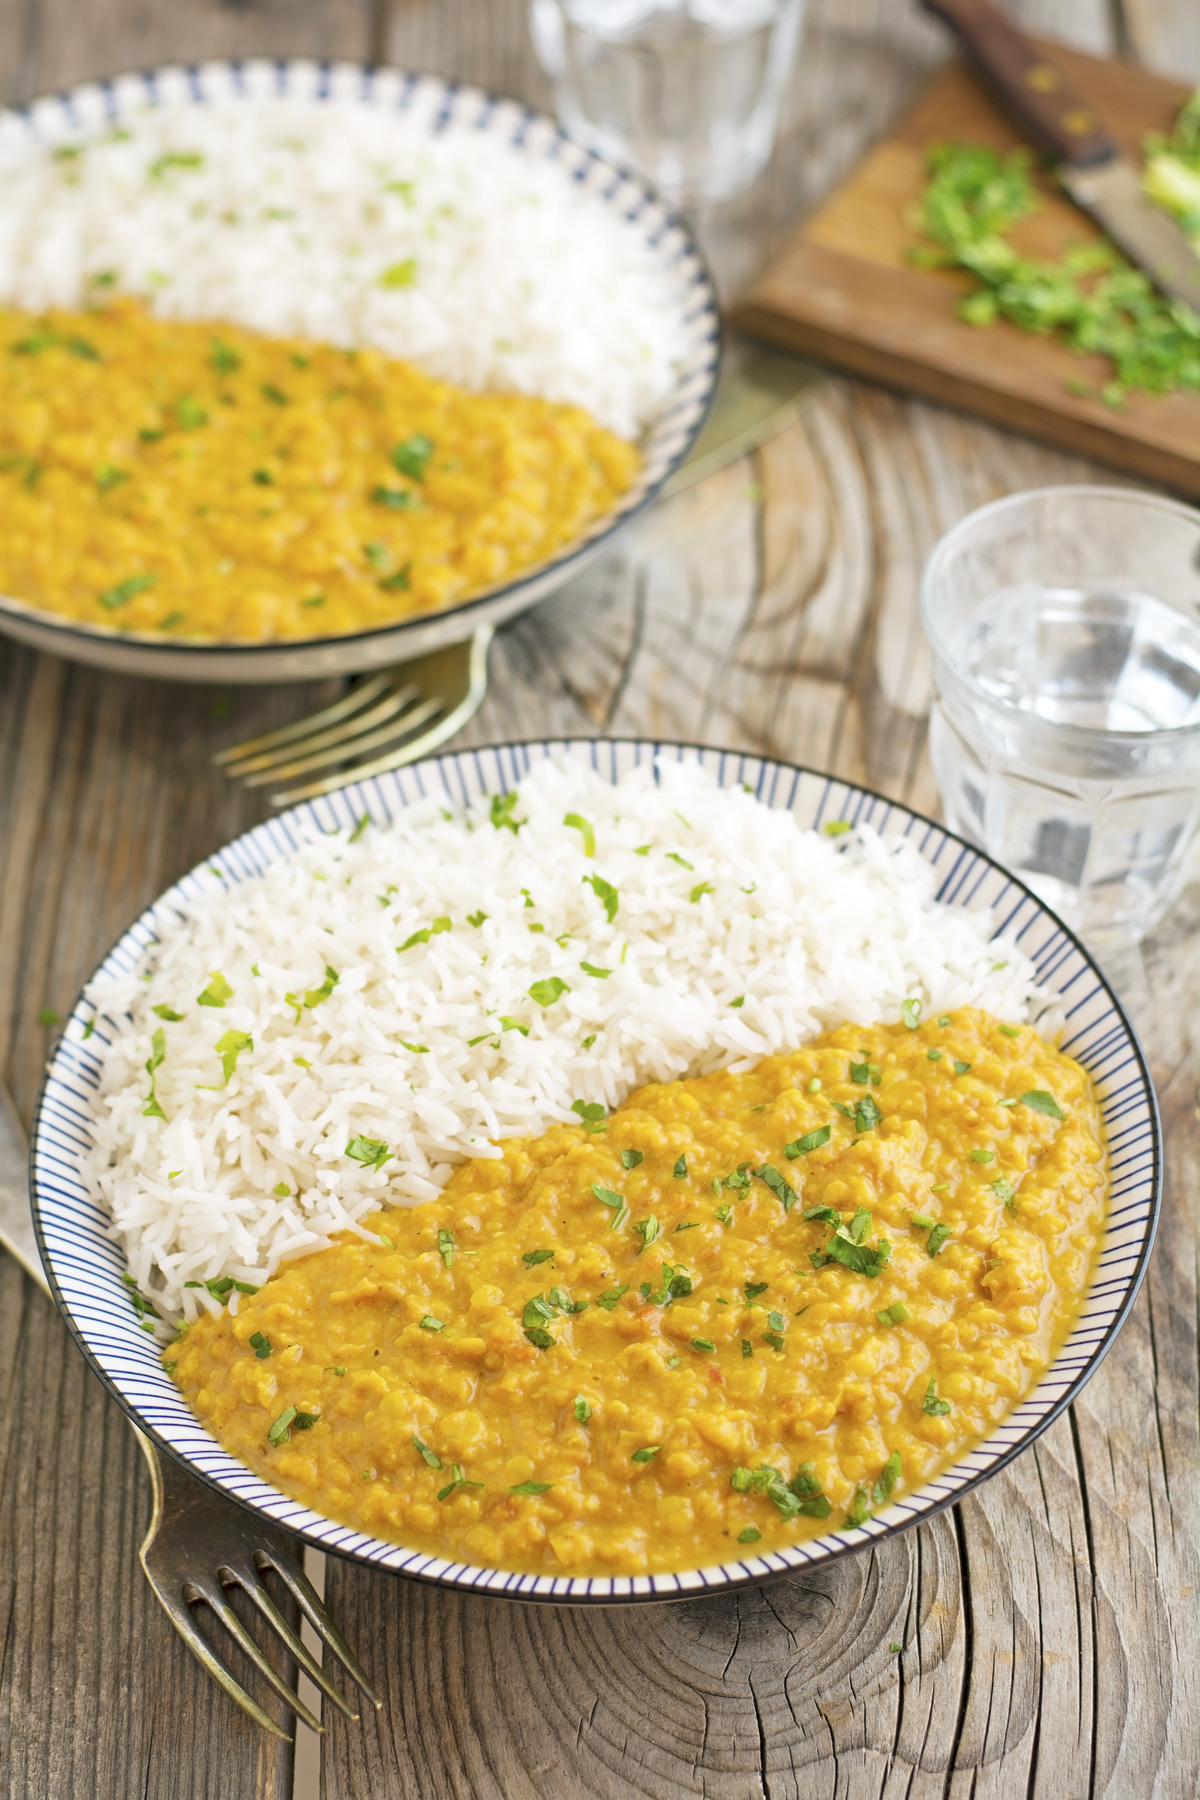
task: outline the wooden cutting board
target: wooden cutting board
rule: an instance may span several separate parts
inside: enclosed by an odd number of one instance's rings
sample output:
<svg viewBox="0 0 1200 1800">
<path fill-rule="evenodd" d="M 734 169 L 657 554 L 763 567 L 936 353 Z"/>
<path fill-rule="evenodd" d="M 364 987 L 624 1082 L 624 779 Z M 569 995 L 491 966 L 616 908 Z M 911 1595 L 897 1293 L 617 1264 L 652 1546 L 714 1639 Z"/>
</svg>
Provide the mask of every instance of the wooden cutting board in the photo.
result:
<svg viewBox="0 0 1200 1800">
<path fill-rule="evenodd" d="M 939 74 L 913 109 L 793 237 L 776 263 L 732 309 L 731 323 L 745 332 L 835 365 L 956 406 L 1200 498 L 1200 393 L 1159 397 L 1131 393 L 1119 410 L 1067 390 L 1067 381 L 1084 382 L 1094 393 L 1112 376 L 1111 364 L 1002 322 L 980 329 L 955 318 L 956 299 L 974 285 L 964 274 L 915 268 L 906 258 L 919 235 L 904 217 L 923 188 L 927 147 L 945 139 L 1012 148 L 1021 138 L 966 69 L 953 63 Z M 1124 150 L 1137 158 L 1147 131 L 1168 131 L 1189 89 L 1135 68 L 1080 55 L 1055 44 L 1046 46 Z M 1012 234 L 1017 246 L 1032 256 L 1056 257 L 1070 244 L 1097 237 L 1097 229 L 1047 180 L 1041 181 L 1043 205 Z"/>
</svg>

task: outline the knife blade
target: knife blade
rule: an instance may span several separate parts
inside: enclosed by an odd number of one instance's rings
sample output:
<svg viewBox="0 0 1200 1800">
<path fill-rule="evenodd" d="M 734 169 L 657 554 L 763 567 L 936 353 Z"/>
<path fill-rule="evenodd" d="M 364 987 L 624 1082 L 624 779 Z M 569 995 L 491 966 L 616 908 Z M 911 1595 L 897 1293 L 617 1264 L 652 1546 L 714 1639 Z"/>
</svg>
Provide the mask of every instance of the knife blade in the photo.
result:
<svg viewBox="0 0 1200 1800">
<path fill-rule="evenodd" d="M 1200 314 L 1200 259 L 1182 229 L 1146 197 L 1138 168 L 1110 138 L 1088 103 L 1074 90 L 1063 71 L 987 0 L 923 0 L 923 5 L 954 32 L 973 67 L 1035 145 L 1054 159 L 1056 178 L 1075 204 L 1092 217 L 1132 262 L 1138 265 L 1168 297 L 1183 302 Z"/>
</svg>

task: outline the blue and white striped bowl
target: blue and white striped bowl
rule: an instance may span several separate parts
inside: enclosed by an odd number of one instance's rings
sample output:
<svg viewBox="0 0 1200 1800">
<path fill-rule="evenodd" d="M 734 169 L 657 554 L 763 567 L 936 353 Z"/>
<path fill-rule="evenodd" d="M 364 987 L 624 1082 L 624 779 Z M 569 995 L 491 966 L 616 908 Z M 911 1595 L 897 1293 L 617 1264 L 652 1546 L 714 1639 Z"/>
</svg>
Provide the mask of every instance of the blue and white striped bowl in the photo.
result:
<svg viewBox="0 0 1200 1800">
<path fill-rule="evenodd" d="M 997 929 L 1018 939 L 1066 1015 L 1062 1047 L 1087 1067 L 1098 1087 L 1111 1155 L 1112 1186 L 1105 1235 L 1094 1279 L 1071 1334 L 1044 1379 L 985 1441 L 945 1472 L 855 1529 L 832 1530 L 805 1543 L 679 1574 L 602 1578 L 517 1574 L 441 1560 L 336 1524 L 277 1491 L 222 1449 L 197 1421 L 160 1365 L 156 1345 L 139 1327 L 121 1279 L 124 1263 L 77 1171 L 78 1154 L 89 1142 L 89 1115 L 100 1067 L 92 1045 L 105 1034 L 101 1018 L 90 1041 L 82 1037 L 94 1011 L 82 998 L 76 1005 L 47 1072 L 33 1132 L 31 1179 L 41 1252 L 58 1304 L 86 1357 L 117 1400 L 142 1429 L 221 1491 L 320 1548 L 446 1586 L 531 1600 L 608 1602 L 679 1597 L 755 1583 L 841 1555 L 908 1526 L 956 1499 L 1008 1462 L 1053 1420 L 1097 1367 L 1133 1303 L 1153 1240 L 1161 1189 L 1160 1131 L 1155 1099 L 1143 1056 L 1123 1011 L 1083 947 L 1031 893 L 993 862 L 929 820 L 859 788 L 782 763 L 738 753 L 642 741 L 533 742 L 443 755 L 277 815 L 206 860 L 143 914 L 106 957 L 98 973 L 128 971 L 181 900 L 212 884 L 214 868 L 232 885 L 251 877 L 297 844 L 297 825 L 338 830 L 368 813 L 380 823 L 431 792 L 456 805 L 482 793 L 506 792 L 539 760 L 564 752 L 580 757 L 609 780 L 660 755 L 703 765 L 722 788 L 746 782 L 768 806 L 790 810 L 803 827 L 843 818 L 907 836 L 937 871 L 939 898 L 954 907 L 994 909 Z"/>
<path fill-rule="evenodd" d="M 257 60 L 167 67 L 86 84 L 34 101 L 20 111 L 0 111 L 0 145 L 11 147 L 33 141 L 54 146 L 154 107 L 177 108 L 232 101 L 252 106 L 265 100 L 336 101 L 382 112 L 402 112 L 435 139 L 482 137 L 513 147 L 533 163 L 554 163 L 585 193 L 601 201 L 670 276 L 683 351 L 674 390 L 640 443 L 644 463 L 631 489 L 576 542 L 519 576 L 453 607 L 366 632 L 292 642 L 235 645 L 195 644 L 73 621 L 0 594 L 0 631 L 47 652 L 127 674 L 200 682 L 245 683 L 305 680 L 386 667 L 465 640 L 485 621 L 496 625 L 552 593 L 598 554 L 612 536 L 655 499 L 691 451 L 707 416 L 715 388 L 720 348 L 719 305 L 708 270 L 688 229 L 640 176 L 609 164 L 564 135 L 554 119 L 514 101 L 432 76 L 344 63 Z"/>
</svg>

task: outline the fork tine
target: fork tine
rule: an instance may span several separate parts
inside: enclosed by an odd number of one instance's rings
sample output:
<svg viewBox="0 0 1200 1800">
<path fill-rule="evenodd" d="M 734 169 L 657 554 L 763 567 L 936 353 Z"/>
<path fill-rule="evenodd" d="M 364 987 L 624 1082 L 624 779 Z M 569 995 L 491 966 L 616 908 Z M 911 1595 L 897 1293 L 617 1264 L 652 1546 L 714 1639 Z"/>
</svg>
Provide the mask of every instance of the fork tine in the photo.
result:
<svg viewBox="0 0 1200 1800">
<path fill-rule="evenodd" d="M 273 1551 L 259 1551 L 258 1559 L 272 1567 L 287 1587 L 312 1626 L 376 1709 L 381 1709 L 383 1702 L 375 1693 L 362 1666 L 330 1618 L 320 1598 L 297 1562 L 290 1557 Z"/>
<path fill-rule="evenodd" d="M 286 779 L 311 769 L 325 767 L 332 763 L 341 762 L 404 736 L 443 711 L 444 703 L 440 698 L 433 698 L 413 707 L 381 729 L 345 744 L 339 744 L 310 755 L 301 756 L 281 766 L 243 777 L 245 787 L 258 787 L 276 779 Z"/>
<path fill-rule="evenodd" d="M 285 761 L 290 756 L 318 750 L 328 745 L 351 745 L 356 738 L 383 724 L 420 698 L 420 692 L 414 683 L 388 694 L 379 702 L 354 716 L 310 737 L 295 740 L 292 744 L 225 764 L 225 772 L 233 778 L 244 778 L 254 772 Z"/>
<path fill-rule="evenodd" d="M 230 1698 L 260 1727 L 285 1742 L 293 1742 L 293 1737 L 265 1709 L 246 1692 L 197 1627 L 190 1606 L 179 1592 L 162 1587 L 150 1577 L 151 1588 L 179 1634 L 205 1670 Z"/>
<path fill-rule="evenodd" d="M 466 688 L 457 704 L 422 735 L 411 739 L 400 749 L 353 769 L 270 796 L 272 806 L 284 806 L 326 793 L 405 765 L 431 752 L 458 732 L 479 708 L 487 689 L 489 648 L 494 632 L 490 624 L 478 626 L 468 647 Z"/>
<path fill-rule="evenodd" d="M 217 1574 L 222 1577 L 226 1574 L 239 1585 L 264 1618 L 278 1634 L 294 1658 L 309 1677 L 349 1719 L 357 1721 L 359 1716 L 333 1684 L 279 1609 L 261 1580 L 252 1561 L 240 1561 L 223 1565 Z"/>
<path fill-rule="evenodd" d="M 324 1731 L 320 1719 L 305 1705 L 248 1631 L 227 1600 L 219 1581 L 206 1575 L 197 1575 L 190 1578 L 184 1589 L 185 1599 L 188 1587 L 207 1604 L 269 1684 L 297 1717 L 316 1732 Z"/>
<path fill-rule="evenodd" d="M 387 691 L 391 678 L 390 671 L 375 677 L 323 710 L 256 738 L 217 752 L 212 757 L 213 764 L 223 767 L 232 761 L 306 736 L 313 729 L 333 724 L 370 704 Z"/>
</svg>

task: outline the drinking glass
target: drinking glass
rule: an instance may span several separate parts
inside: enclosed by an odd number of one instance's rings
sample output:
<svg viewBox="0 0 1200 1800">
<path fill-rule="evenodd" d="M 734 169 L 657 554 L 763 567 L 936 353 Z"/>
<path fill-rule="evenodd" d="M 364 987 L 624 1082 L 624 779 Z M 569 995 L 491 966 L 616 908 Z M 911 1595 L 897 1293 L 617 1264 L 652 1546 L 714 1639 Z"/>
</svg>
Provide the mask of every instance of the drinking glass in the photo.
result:
<svg viewBox="0 0 1200 1800">
<path fill-rule="evenodd" d="M 676 205 L 723 201 L 751 183 L 768 160 L 801 27 L 804 0 L 531 0 L 530 21 L 535 49 L 552 82 L 559 120 L 572 135 L 609 159 L 634 164 Z"/>
<path fill-rule="evenodd" d="M 1139 938 L 1165 911 L 1181 885 L 1200 810 L 1200 512 L 1149 493 L 1067 485 L 1017 494 L 969 514 L 939 542 L 925 572 L 920 603 L 932 654 L 935 698 L 930 727 L 931 756 L 949 826 L 1015 872 L 1068 923 L 1099 943 Z"/>
</svg>

